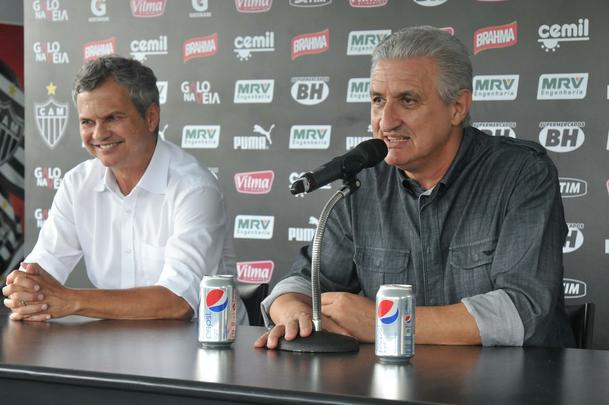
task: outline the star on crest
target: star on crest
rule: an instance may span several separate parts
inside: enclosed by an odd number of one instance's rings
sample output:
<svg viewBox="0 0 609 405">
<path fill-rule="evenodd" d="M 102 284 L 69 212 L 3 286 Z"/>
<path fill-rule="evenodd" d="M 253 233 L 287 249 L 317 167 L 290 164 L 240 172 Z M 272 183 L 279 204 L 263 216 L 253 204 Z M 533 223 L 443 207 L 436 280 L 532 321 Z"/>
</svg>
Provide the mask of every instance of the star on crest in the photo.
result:
<svg viewBox="0 0 609 405">
<path fill-rule="evenodd" d="M 55 95 L 57 86 L 52 83 L 54 82 L 50 82 L 48 86 L 46 86 L 48 96 L 49 95 Z"/>
<path fill-rule="evenodd" d="M 8 88 L 8 92 L 11 97 L 14 97 L 17 92 L 17 88 L 14 84 L 10 84 Z"/>
</svg>

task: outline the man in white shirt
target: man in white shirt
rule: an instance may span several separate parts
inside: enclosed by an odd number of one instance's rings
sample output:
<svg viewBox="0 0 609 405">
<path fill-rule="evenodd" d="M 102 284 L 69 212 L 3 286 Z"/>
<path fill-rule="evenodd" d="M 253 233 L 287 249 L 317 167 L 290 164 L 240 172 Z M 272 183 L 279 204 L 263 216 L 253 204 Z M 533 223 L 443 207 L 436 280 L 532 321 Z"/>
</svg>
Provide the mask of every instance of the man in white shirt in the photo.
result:
<svg viewBox="0 0 609 405">
<path fill-rule="evenodd" d="M 100 318 L 123 319 L 187 319 L 197 314 L 199 282 L 204 275 L 234 272 L 234 256 L 224 200 L 213 174 L 200 167 L 195 158 L 158 137 L 160 108 L 155 76 L 151 69 L 134 60 L 114 56 L 100 58 L 84 65 L 76 78 L 73 93 L 79 115 L 80 131 L 84 146 L 96 158 L 81 163 L 66 174 L 35 246 L 20 270 L 13 271 L 7 278 L 4 304 L 12 310 L 11 319 L 41 321 L 73 314 Z M 89 278 L 97 289 L 75 289 L 62 286 L 83 255 Z M 239 322 L 245 321 L 245 311 L 240 304 Z"/>
</svg>

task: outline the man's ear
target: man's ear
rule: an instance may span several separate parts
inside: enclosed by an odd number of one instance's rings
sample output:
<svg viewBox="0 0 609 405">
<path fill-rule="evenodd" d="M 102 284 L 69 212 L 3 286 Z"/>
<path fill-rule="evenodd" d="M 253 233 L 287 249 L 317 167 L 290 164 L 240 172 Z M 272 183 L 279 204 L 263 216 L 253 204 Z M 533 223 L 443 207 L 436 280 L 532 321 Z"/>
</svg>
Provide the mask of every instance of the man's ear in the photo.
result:
<svg viewBox="0 0 609 405">
<path fill-rule="evenodd" d="M 158 128 L 160 120 L 160 108 L 157 104 L 153 103 L 148 108 L 145 115 L 145 119 L 148 131 L 152 133 Z"/>
<path fill-rule="evenodd" d="M 471 106 L 472 102 L 472 92 L 467 89 L 462 89 L 454 102 L 452 103 L 453 109 L 451 119 L 451 124 L 455 126 L 460 126 L 464 119 L 466 118 Z"/>
</svg>

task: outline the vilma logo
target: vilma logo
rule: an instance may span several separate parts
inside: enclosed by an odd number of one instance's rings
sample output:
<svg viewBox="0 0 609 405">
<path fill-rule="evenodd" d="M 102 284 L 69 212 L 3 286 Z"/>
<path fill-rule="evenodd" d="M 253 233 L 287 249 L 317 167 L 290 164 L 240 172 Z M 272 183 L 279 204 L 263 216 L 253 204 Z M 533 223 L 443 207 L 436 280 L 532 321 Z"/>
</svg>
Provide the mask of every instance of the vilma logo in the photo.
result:
<svg viewBox="0 0 609 405">
<path fill-rule="evenodd" d="M 383 300 L 379 303 L 378 310 L 378 315 L 379 321 L 385 324 L 391 324 L 397 320 L 399 316 L 399 310 L 397 305 L 394 301 L 390 300 Z"/>
<path fill-rule="evenodd" d="M 224 290 L 220 289 L 213 289 L 207 293 L 206 298 L 206 304 L 210 311 L 215 312 L 220 312 L 226 309 L 228 303 L 228 299 L 227 295 Z"/>
</svg>

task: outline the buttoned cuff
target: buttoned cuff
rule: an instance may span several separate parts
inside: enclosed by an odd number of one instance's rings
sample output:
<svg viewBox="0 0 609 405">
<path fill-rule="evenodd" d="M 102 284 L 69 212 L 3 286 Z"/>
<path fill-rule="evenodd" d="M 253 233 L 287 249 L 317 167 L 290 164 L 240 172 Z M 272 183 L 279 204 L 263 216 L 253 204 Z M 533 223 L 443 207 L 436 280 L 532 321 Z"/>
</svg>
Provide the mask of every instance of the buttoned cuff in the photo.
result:
<svg viewBox="0 0 609 405">
<path fill-rule="evenodd" d="M 514 304 L 505 291 L 500 289 L 483 294 L 477 295 L 471 297 L 463 298 L 461 301 L 476 321 L 480 334 L 482 346 L 522 346 L 524 339 L 524 327 L 517 310 Z"/>
<path fill-rule="evenodd" d="M 300 276 L 292 276 L 284 279 L 277 283 L 268 296 L 261 302 L 261 309 L 265 325 L 266 327 L 275 326 L 269 315 L 269 310 L 272 304 L 277 297 L 283 294 L 290 293 L 298 293 L 311 296 L 311 285 L 310 281 Z"/>
</svg>

